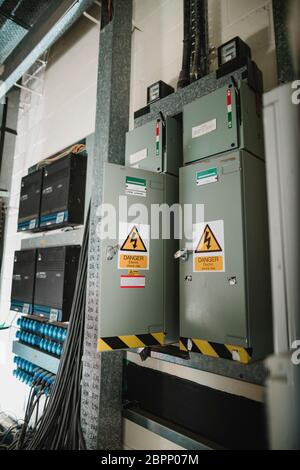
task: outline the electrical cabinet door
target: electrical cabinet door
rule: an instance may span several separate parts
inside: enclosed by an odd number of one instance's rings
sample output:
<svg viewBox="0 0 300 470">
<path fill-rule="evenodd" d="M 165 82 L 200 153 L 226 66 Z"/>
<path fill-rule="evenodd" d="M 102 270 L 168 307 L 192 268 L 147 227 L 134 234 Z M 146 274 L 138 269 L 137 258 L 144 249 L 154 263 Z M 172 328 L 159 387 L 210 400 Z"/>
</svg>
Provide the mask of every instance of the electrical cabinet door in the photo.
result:
<svg viewBox="0 0 300 470">
<path fill-rule="evenodd" d="M 272 321 L 270 301 L 270 285 L 268 232 L 266 197 L 265 166 L 263 161 L 243 151 L 236 152 L 208 159 L 181 169 L 180 176 L 180 204 L 204 204 L 204 218 L 188 230 L 193 234 L 192 244 L 188 245 L 189 239 L 185 239 L 182 248 L 189 248 L 187 259 L 183 258 L 180 264 L 180 338 L 202 340 L 221 345 L 234 345 L 243 348 L 253 348 L 253 357 L 261 357 L 272 352 Z"/>
<path fill-rule="evenodd" d="M 114 349 L 124 349 L 163 344 L 164 340 L 164 334 L 177 323 L 176 309 L 178 286 L 178 280 L 173 274 L 166 278 L 170 271 L 174 272 L 178 268 L 172 256 L 177 245 L 174 241 L 157 239 L 150 239 L 150 217 L 152 205 L 160 205 L 165 202 L 171 193 L 170 188 L 176 188 L 178 184 L 177 178 L 162 174 L 157 174 L 107 163 L 104 172 L 104 205 L 108 204 L 116 210 L 116 233 L 103 241 L 103 256 L 101 260 L 100 298 L 101 306 L 101 319 L 99 323 L 99 339 L 98 350 L 107 351 Z M 135 204 L 142 204 L 144 208 L 137 221 L 131 218 L 126 219 L 126 213 L 121 213 L 119 203 L 119 196 L 127 196 L 128 211 Z M 169 253 L 169 268 L 166 268 L 166 253 Z M 172 293 L 169 299 L 165 299 L 165 290 Z M 102 217 L 101 225 L 105 227 L 105 221 Z M 102 230 L 99 223 L 98 232 Z"/>
<path fill-rule="evenodd" d="M 146 124 L 131 131 L 126 134 L 126 166 L 159 173 L 163 171 L 163 125 L 161 119 L 157 119 Z"/>
<path fill-rule="evenodd" d="M 191 103 L 184 107 L 183 117 L 184 137 L 184 163 L 187 164 L 209 157 L 231 151 L 238 148 L 243 149 L 264 160 L 264 143 L 262 113 L 262 103 L 261 96 L 251 89 L 247 83 L 240 81 L 237 88 L 230 83 L 226 86 L 207 95 Z"/>
<path fill-rule="evenodd" d="M 167 117 L 164 124 L 161 118 L 152 121 L 127 133 L 126 138 L 126 166 L 149 171 L 156 173 L 166 173 L 178 176 L 180 167 L 182 163 L 182 118 Z"/>
<path fill-rule="evenodd" d="M 237 117 L 237 100 L 234 85 L 230 84 L 189 104 L 184 107 L 183 116 L 184 137 L 183 144 L 184 163 L 187 164 L 207 157 L 213 155 L 219 154 L 239 147 L 239 137 Z"/>
<path fill-rule="evenodd" d="M 244 253 L 243 221 L 242 193 L 239 154 L 232 161 L 226 162 L 226 156 L 217 163 L 214 159 L 183 168 L 180 175 L 180 199 L 182 204 L 199 204 L 204 205 L 204 227 L 195 228 L 189 231 L 194 234 L 193 247 L 187 261 L 181 263 L 181 272 L 180 276 L 181 288 L 181 324 L 180 333 L 182 337 L 202 339 L 222 344 L 232 344 L 233 341 L 241 346 L 247 346 L 247 328 Z M 194 272 L 194 252 L 201 239 L 206 225 L 210 227 L 218 242 L 221 247 L 225 272 L 204 272 Z M 216 167 L 219 180 L 215 183 L 197 186 L 197 175 Z M 213 226 L 215 221 L 223 221 L 224 227 L 224 246 Z M 235 276 L 239 282 L 232 288 L 228 280 L 230 276 Z M 211 252 L 208 248 L 207 256 L 215 256 L 218 252 Z M 188 276 L 192 276 L 192 282 L 187 281 Z M 183 246 L 187 246 L 189 240 L 185 240 Z"/>
</svg>

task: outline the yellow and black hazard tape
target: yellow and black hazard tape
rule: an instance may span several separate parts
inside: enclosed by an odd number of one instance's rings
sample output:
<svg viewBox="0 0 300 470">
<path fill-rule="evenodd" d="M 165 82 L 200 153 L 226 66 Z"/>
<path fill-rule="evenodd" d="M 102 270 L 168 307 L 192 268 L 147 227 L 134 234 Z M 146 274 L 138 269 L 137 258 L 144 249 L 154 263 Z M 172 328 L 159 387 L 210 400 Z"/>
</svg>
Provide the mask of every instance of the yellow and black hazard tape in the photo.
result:
<svg viewBox="0 0 300 470">
<path fill-rule="evenodd" d="M 150 334 L 146 334 L 130 336 L 122 336 L 103 338 L 99 338 L 98 343 L 98 351 L 103 352 L 115 350 L 121 350 L 143 348 L 153 346 L 163 346 L 165 341 L 165 333 L 154 333 Z"/>
<path fill-rule="evenodd" d="M 243 347 L 224 344 L 220 344 L 202 340 L 196 339 L 184 338 L 180 337 L 180 350 L 187 352 L 192 352 L 200 354 L 211 357 L 227 359 L 233 361 L 239 362 L 243 364 L 247 364 L 251 362 L 253 350 L 250 348 L 243 348 Z"/>
</svg>

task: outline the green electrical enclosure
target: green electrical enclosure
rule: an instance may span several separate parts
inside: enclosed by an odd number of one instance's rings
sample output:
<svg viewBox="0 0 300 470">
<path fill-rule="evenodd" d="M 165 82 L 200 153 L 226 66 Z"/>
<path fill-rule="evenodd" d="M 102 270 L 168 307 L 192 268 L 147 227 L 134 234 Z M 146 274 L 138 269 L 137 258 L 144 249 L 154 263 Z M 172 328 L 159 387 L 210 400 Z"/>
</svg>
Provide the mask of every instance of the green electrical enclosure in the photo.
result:
<svg viewBox="0 0 300 470">
<path fill-rule="evenodd" d="M 105 256 L 101 260 L 101 279 L 100 298 L 102 318 L 99 328 L 98 350 L 104 351 L 162 345 L 174 340 L 178 342 L 179 314 L 178 302 L 179 280 L 179 268 L 173 254 L 178 250 L 178 241 L 170 240 L 163 240 L 159 237 L 151 240 L 150 233 L 152 228 L 150 224 L 151 206 L 178 202 L 178 177 L 110 164 L 105 165 L 103 202 L 116 209 L 116 233 L 112 233 L 103 243 Z M 127 200 L 128 211 L 135 209 L 132 205 L 139 204 L 143 205 L 137 220 L 127 216 L 126 211 L 121 211 L 119 196 L 123 196 L 121 205 Z M 108 226 L 102 214 L 101 227 Z"/>
<path fill-rule="evenodd" d="M 247 152 L 239 150 L 206 159 L 180 169 L 180 204 L 204 205 L 204 220 L 190 222 L 188 229 L 191 235 L 183 240 L 181 250 L 178 254 L 180 260 L 180 323 L 181 349 L 200 353 L 216 357 L 222 357 L 246 363 L 263 358 L 272 351 L 272 324 L 270 286 L 269 251 L 265 172 L 265 162 Z"/>
<path fill-rule="evenodd" d="M 240 81 L 237 87 L 231 83 L 185 106 L 183 113 L 183 123 L 184 133 L 183 142 L 184 164 L 188 164 L 210 156 L 219 154 L 236 149 L 244 149 L 257 156 L 263 158 L 264 156 L 264 146 L 262 112 L 261 97 L 250 88 L 246 82 Z"/>
<path fill-rule="evenodd" d="M 165 120 L 159 118 L 150 122 L 127 133 L 126 138 L 126 166 L 149 171 L 156 173 L 164 172 L 169 174 L 178 175 L 179 167 L 182 166 L 182 118 L 167 117 Z"/>
</svg>

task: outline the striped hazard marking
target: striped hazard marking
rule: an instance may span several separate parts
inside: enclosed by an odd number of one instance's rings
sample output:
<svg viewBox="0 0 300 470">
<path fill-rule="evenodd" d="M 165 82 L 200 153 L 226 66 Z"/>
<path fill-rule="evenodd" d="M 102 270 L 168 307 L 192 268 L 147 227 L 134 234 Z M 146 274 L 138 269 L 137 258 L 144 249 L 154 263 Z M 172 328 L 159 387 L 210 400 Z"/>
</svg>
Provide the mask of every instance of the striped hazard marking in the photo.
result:
<svg viewBox="0 0 300 470">
<path fill-rule="evenodd" d="M 228 360 L 239 362 L 243 364 L 248 364 L 251 362 L 253 350 L 249 348 L 245 348 L 238 346 L 224 344 L 220 344 L 197 339 L 184 338 L 180 338 L 180 350 L 187 352 L 192 352 L 200 354 L 211 357 L 227 359 Z"/>
<path fill-rule="evenodd" d="M 101 352 L 116 350 L 134 349 L 147 347 L 154 346 L 163 346 L 165 341 L 165 333 L 154 333 L 150 334 L 139 335 L 127 336 L 121 336 L 105 338 L 99 338 L 98 343 L 98 351 Z"/>
</svg>

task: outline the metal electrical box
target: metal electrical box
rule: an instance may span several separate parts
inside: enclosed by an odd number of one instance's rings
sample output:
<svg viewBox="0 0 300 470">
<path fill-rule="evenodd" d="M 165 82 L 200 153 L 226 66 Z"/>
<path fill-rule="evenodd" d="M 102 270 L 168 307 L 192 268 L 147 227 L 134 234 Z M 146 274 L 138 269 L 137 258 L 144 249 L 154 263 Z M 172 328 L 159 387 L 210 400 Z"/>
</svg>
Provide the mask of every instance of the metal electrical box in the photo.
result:
<svg viewBox="0 0 300 470">
<path fill-rule="evenodd" d="M 22 178 L 21 187 L 20 200 L 19 204 L 18 227 L 18 231 L 36 230 L 39 226 L 39 221 L 41 198 L 43 179 L 43 169 L 42 169 L 29 174 Z"/>
<path fill-rule="evenodd" d="M 44 169 L 44 173 L 42 194 L 40 218 L 40 228 L 52 229 L 66 226 L 70 226 L 83 224 L 84 220 L 85 193 L 86 177 L 87 159 L 85 155 L 71 154 L 51 164 Z"/>
<path fill-rule="evenodd" d="M 188 164 L 208 157 L 237 149 L 244 149 L 261 158 L 264 158 L 264 146 L 262 112 L 262 103 L 260 95 L 254 92 L 245 82 L 241 81 L 237 87 L 232 83 L 209 94 L 191 103 L 184 107 L 183 116 L 184 139 L 183 143 L 184 159 L 184 164 Z"/>
<path fill-rule="evenodd" d="M 178 341 L 178 277 L 179 269 L 173 252 L 178 250 L 178 241 L 171 235 L 165 241 L 159 236 L 151 239 L 151 230 L 155 227 L 150 223 L 151 208 L 155 205 L 159 206 L 164 203 L 171 205 L 178 201 L 178 178 L 164 174 L 158 174 L 106 163 L 104 174 L 103 202 L 116 209 L 116 233 L 104 240 L 104 255 L 101 261 L 101 290 L 100 301 L 102 314 L 99 329 L 98 351 L 104 351 L 160 346 L 167 342 Z M 137 220 L 132 219 L 119 209 L 119 196 L 127 196 L 128 212 L 135 204 L 141 204 L 143 208 Z M 105 228 L 105 221 L 102 217 L 101 226 Z"/>
<path fill-rule="evenodd" d="M 204 215 L 200 221 L 189 221 L 190 240 L 184 238 L 182 248 L 177 257 L 181 257 L 180 268 L 180 323 L 181 349 L 247 363 L 254 359 L 260 359 L 272 352 L 272 321 L 270 287 L 269 249 L 268 236 L 265 166 L 263 161 L 244 151 L 238 151 L 201 161 L 180 170 L 180 204 L 203 205 Z"/>
<path fill-rule="evenodd" d="M 33 309 L 33 304 L 35 280 L 36 262 L 37 249 L 30 250 L 16 251 L 14 255 L 14 263 L 11 296 L 11 310 L 12 310 L 26 314 L 32 313 Z"/>
<path fill-rule="evenodd" d="M 39 249 L 37 253 L 36 279 L 35 283 L 34 304 L 33 313 L 50 319 L 50 321 L 55 321 L 64 322 L 69 320 L 73 299 L 80 253 L 80 246 L 75 245 L 71 246 L 64 246 Z"/>
<path fill-rule="evenodd" d="M 160 118 L 150 122 L 127 133 L 126 138 L 126 166 L 158 173 L 164 172 L 169 174 L 178 175 L 180 166 L 182 166 L 182 117 L 167 117 L 165 121 Z"/>
</svg>

